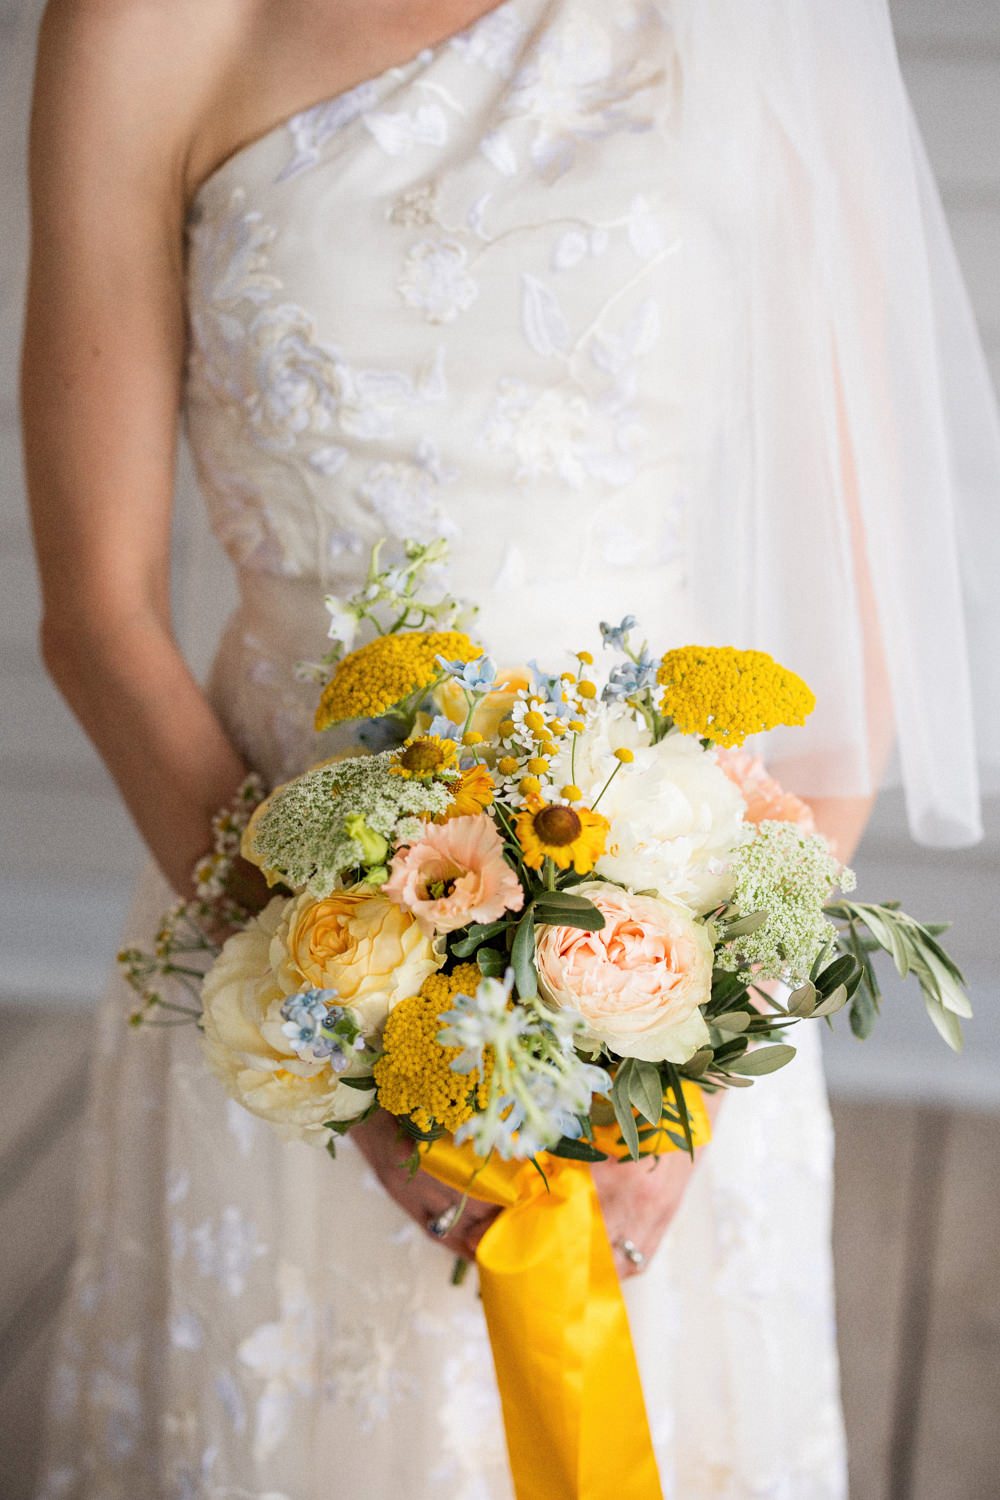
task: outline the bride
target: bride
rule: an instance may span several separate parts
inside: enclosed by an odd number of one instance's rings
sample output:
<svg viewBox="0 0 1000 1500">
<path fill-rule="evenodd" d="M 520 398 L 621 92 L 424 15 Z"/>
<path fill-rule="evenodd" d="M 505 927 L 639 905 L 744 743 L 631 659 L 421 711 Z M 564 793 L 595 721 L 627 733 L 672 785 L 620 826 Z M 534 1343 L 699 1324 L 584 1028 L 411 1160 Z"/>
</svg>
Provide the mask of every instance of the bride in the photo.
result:
<svg viewBox="0 0 1000 1500">
<path fill-rule="evenodd" d="M 291 0 L 51 0 L 41 31 L 32 135 L 33 249 L 23 370 L 26 457 L 45 601 L 42 640 L 46 665 L 111 770 L 153 857 L 129 921 L 142 942 L 209 842 L 209 822 L 252 766 L 274 783 L 313 760 L 312 689 L 295 680 L 295 662 L 323 648 L 323 591 L 352 592 L 375 539 L 449 539 L 452 588 L 484 602 L 479 631 L 501 661 L 518 662 L 537 635 L 574 649 L 598 621 L 634 612 L 654 645 L 710 638 L 773 649 L 817 688 L 816 726 L 778 744 L 778 761 L 845 858 L 858 840 L 894 733 L 916 833 L 932 842 L 976 837 L 977 811 L 957 517 L 968 454 L 987 493 L 1000 471 L 985 378 L 878 2 L 833 8 L 724 0 Z M 336 1160 L 275 1136 L 227 1100 L 202 1063 L 194 1029 L 129 1031 L 127 993 L 113 985 L 100 1015 L 78 1252 L 52 1383 L 43 1499 L 430 1500 L 496 1500 L 511 1495 L 496 1394 L 475 1284 L 449 1285 L 450 1257 L 473 1251 L 492 1210 L 477 1204 L 442 1241 L 429 1232 L 452 1195 L 423 1174 L 409 1181 L 387 1116 L 354 1133 Z M 595 1168 L 610 1241 L 639 1248 L 620 1264 L 664 1493 L 684 1500 L 838 1500 L 846 1493 L 829 1258 L 831 1131 L 813 1038 L 789 1070 L 724 1103 L 700 1161 Z M 192 678 L 170 631 L 170 508 L 178 417 L 183 418 L 214 530 L 236 569 L 241 594 L 205 690 Z"/>
</svg>

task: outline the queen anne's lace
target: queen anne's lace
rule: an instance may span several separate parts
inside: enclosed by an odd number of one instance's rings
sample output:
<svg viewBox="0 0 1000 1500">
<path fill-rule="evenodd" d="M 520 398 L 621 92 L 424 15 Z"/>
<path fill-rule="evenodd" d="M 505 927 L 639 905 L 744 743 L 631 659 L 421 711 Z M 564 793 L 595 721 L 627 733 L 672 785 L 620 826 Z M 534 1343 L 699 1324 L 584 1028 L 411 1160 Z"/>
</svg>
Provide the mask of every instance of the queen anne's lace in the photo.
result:
<svg viewBox="0 0 1000 1500">
<path fill-rule="evenodd" d="M 400 829 L 410 830 L 412 817 L 445 815 L 451 803 L 451 793 L 446 784 L 392 775 L 396 752 L 386 751 L 376 755 L 347 759 L 318 767 L 276 791 L 252 823 L 248 836 L 254 858 L 275 879 L 281 879 L 296 890 L 303 887 L 319 899 L 329 894 L 343 873 L 370 863 L 358 817 L 376 834 L 395 840 Z"/>
</svg>

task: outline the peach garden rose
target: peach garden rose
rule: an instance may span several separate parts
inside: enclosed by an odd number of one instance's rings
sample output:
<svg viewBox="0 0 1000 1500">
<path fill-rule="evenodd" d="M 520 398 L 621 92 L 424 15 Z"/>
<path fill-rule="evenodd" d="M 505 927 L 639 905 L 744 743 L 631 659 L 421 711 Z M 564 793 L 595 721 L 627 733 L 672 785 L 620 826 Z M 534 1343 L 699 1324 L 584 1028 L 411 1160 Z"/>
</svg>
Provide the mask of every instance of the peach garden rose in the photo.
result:
<svg viewBox="0 0 1000 1500">
<path fill-rule="evenodd" d="M 595 881 L 576 887 L 576 892 L 592 901 L 605 918 L 605 927 L 595 933 L 569 927 L 541 926 L 536 941 L 536 960 L 541 992 L 550 1003 L 578 1012 L 595 1039 L 624 1057 L 683 1063 L 710 1039 L 699 1008 L 710 996 L 714 949 L 707 929 L 681 905 L 655 896 L 634 895 L 615 885 Z"/>
</svg>

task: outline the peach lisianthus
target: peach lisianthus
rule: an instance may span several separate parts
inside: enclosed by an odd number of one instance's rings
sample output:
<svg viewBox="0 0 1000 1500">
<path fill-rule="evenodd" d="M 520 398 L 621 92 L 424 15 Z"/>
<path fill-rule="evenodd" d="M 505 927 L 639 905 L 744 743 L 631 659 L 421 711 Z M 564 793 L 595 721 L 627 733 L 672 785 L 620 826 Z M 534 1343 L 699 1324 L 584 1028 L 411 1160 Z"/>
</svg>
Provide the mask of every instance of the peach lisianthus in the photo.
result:
<svg viewBox="0 0 1000 1500">
<path fill-rule="evenodd" d="M 816 831 L 814 815 L 808 804 L 793 793 L 786 791 L 775 778 L 771 776 L 760 758 L 740 749 L 723 749 L 717 753 L 717 762 L 720 768 L 739 790 L 746 803 L 745 821 L 756 824 L 766 821 L 793 822 L 810 834 Z"/>
<path fill-rule="evenodd" d="M 491 819 L 485 814 L 457 817 L 439 825 L 429 823 L 419 840 L 399 850 L 392 862 L 390 878 L 381 889 L 384 895 L 412 914 L 424 932 L 451 932 L 474 922 L 497 921 L 507 911 L 521 910 L 524 897 L 519 880 L 504 858 L 502 841 Z"/>
<path fill-rule="evenodd" d="M 551 1003 L 579 1013 L 593 1038 L 621 1056 L 653 1061 L 686 1062 L 710 1037 L 699 1007 L 710 998 L 714 949 L 707 930 L 683 905 L 657 897 L 636 895 L 614 885 L 594 881 L 574 888 L 590 900 L 604 916 L 605 927 L 595 933 L 571 927 L 542 926 L 535 946 L 540 989 Z"/>
</svg>

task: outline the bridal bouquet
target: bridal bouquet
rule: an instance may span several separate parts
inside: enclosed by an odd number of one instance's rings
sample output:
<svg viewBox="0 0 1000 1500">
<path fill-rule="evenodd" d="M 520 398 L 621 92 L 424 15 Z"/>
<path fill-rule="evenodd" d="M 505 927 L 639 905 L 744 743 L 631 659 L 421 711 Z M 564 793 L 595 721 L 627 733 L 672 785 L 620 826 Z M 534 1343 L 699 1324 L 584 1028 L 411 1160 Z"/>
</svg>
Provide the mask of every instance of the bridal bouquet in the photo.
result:
<svg viewBox="0 0 1000 1500">
<path fill-rule="evenodd" d="M 445 1135 L 480 1159 L 551 1161 L 691 1149 L 707 1135 L 701 1092 L 748 1085 L 794 1058 L 787 1032 L 847 1007 L 855 1034 L 868 1035 L 881 1001 L 871 955 L 880 948 L 919 983 L 930 1016 L 950 1046 L 960 1046 L 960 1018 L 970 1014 L 961 974 L 929 928 L 896 907 L 853 901 L 854 877 L 815 828 L 807 804 L 782 789 L 741 745 L 748 736 L 805 720 L 814 698 L 802 680 L 761 652 L 688 646 L 655 653 L 637 644 L 634 618 L 600 626 L 602 672 L 589 649 L 540 665 L 498 667 L 471 635 L 464 607 L 446 593 L 426 601 L 444 545 L 409 545 L 401 565 L 381 568 L 377 547 L 363 589 L 351 599 L 327 598 L 333 649 L 313 668 L 323 680 L 316 729 L 353 725 L 356 750 L 321 762 L 264 798 L 252 783 L 216 827 L 216 849 L 198 871 L 199 897 L 169 912 L 152 956 L 128 949 L 121 958 L 148 1011 L 177 1005 L 159 986 L 171 976 L 190 986 L 208 1063 L 233 1098 L 289 1135 L 330 1144 L 379 1107 L 394 1115 L 420 1151 Z M 250 917 L 227 896 L 227 879 L 239 849 L 276 892 L 262 913 Z M 219 948 L 209 934 L 223 924 L 239 927 Z"/>
<path fill-rule="evenodd" d="M 635 641 L 635 620 L 600 625 L 602 673 L 588 648 L 549 663 L 499 668 L 472 636 L 462 606 L 445 592 L 427 602 L 444 545 L 408 546 L 400 566 L 381 568 L 377 548 L 363 589 L 351 599 L 327 598 L 333 649 L 313 668 L 322 685 L 315 727 L 350 737 L 351 747 L 265 795 L 253 778 L 216 822 L 214 851 L 197 870 L 198 897 L 168 912 L 151 955 L 128 949 L 121 959 L 143 1002 L 135 1020 L 159 1010 L 199 1019 L 207 1062 L 233 1098 L 286 1134 L 329 1145 L 379 1108 L 413 1140 L 412 1167 L 501 1209 L 477 1245 L 476 1260 L 518 1500 L 566 1500 L 611 1493 L 662 1500 L 624 1300 L 588 1161 L 694 1150 L 710 1135 L 703 1092 L 745 1086 L 793 1060 L 789 1030 L 847 1007 L 856 1034 L 868 1034 L 881 999 L 871 956 L 880 948 L 918 981 L 933 1022 L 955 1048 L 969 1009 L 961 975 L 929 928 L 896 907 L 853 901 L 854 877 L 815 828 L 807 805 L 779 786 L 742 746 L 747 736 L 805 720 L 814 698 L 802 680 L 761 652 L 686 646 L 655 654 Z M 238 852 L 262 871 L 275 895 L 257 916 L 243 910 L 232 894 Z M 614 1442 L 588 1438 L 588 1412 L 612 1415 Z M 188 987 L 189 1006 L 164 981 Z"/>
</svg>

